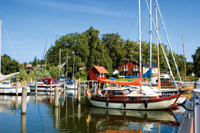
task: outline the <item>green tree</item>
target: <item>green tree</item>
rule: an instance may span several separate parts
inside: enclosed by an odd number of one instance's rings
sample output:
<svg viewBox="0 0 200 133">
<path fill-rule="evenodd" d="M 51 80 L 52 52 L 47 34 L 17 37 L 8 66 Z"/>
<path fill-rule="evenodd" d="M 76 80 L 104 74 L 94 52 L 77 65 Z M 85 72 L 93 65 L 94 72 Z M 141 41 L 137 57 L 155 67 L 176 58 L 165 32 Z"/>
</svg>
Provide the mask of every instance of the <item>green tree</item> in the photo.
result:
<svg viewBox="0 0 200 133">
<path fill-rule="evenodd" d="M 20 67 L 19 63 L 15 60 L 10 58 L 11 57 L 5 54 L 1 57 L 1 73 L 6 75 L 7 74 L 14 73 L 15 72 L 19 72 L 20 68 Z"/>
<path fill-rule="evenodd" d="M 200 64 L 200 47 L 198 47 L 194 55 L 192 55 L 193 59 L 194 67 L 194 72 L 196 77 L 200 77 L 200 66 L 199 68 Z"/>
<path fill-rule="evenodd" d="M 37 64 L 37 57 L 35 55 L 33 62 L 32 61 L 32 65 L 34 68 Z"/>
<path fill-rule="evenodd" d="M 126 60 L 125 54 L 126 52 L 124 49 L 124 41 L 125 40 L 121 39 L 121 36 L 117 34 L 119 33 L 114 33 L 110 34 L 106 34 L 102 35 L 102 41 L 107 49 L 108 54 L 112 60 L 112 65 L 113 69 L 118 69 L 119 65 L 125 60 Z"/>
</svg>

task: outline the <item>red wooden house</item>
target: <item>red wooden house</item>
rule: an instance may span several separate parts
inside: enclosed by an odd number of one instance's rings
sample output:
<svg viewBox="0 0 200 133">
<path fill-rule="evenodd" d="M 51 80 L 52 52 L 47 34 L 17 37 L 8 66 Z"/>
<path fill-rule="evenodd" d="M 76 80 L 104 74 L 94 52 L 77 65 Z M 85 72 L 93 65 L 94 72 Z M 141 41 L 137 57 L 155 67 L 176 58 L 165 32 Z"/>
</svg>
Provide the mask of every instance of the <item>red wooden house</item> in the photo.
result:
<svg viewBox="0 0 200 133">
<path fill-rule="evenodd" d="M 99 78 L 102 79 L 106 79 L 106 75 L 105 74 L 109 72 L 102 66 L 94 66 L 86 73 L 89 73 L 89 76 L 90 80 L 98 80 Z"/>
<path fill-rule="evenodd" d="M 124 63 L 119 66 L 119 72 L 120 76 L 130 76 L 130 75 L 134 76 L 139 75 L 139 63 L 138 63 L 134 61 L 130 60 L 131 61 L 128 61 Z M 143 69 L 141 69 L 142 75 L 143 73 Z"/>
</svg>

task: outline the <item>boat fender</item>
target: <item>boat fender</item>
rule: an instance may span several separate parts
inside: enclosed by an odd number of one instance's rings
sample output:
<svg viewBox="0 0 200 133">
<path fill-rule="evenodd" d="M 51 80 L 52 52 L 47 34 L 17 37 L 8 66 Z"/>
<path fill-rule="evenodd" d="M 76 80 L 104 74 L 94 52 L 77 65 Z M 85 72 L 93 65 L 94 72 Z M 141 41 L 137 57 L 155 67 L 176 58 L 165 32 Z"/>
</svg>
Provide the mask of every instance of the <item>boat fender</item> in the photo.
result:
<svg viewBox="0 0 200 133">
<path fill-rule="evenodd" d="M 106 104 L 106 106 L 107 108 L 109 103 L 107 99 Z"/>
<path fill-rule="evenodd" d="M 126 108 L 126 101 L 124 101 L 124 108 Z"/>
<path fill-rule="evenodd" d="M 145 109 L 148 107 L 147 99 L 144 103 Z"/>
</svg>

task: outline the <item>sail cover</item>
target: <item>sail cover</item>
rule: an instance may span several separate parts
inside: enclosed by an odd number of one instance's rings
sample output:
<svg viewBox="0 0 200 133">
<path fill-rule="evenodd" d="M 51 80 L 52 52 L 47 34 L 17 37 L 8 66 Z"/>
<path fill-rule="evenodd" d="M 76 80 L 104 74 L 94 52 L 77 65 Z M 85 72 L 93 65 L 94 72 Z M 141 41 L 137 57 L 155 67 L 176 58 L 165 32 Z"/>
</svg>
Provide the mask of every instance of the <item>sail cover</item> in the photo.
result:
<svg viewBox="0 0 200 133">
<path fill-rule="evenodd" d="M 0 81 L 1 81 L 8 78 L 16 75 L 20 73 L 18 72 L 14 73 L 13 73 L 6 75 L 2 75 L 0 72 Z"/>
<path fill-rule="evenodd" d="M 64 77 L 60 75 L 59 74 L 59 78 L 64 79 L 72 79 L 72 77 Z"/>
<path fill-rule="evenodd" d="M 131 82 L 127 81 L 116 81 L 110 80 L 98 79 L 98 82 L 103 83 L 115 84 L 122 85 L 128 85 L 141 86 L 142 84 L 142 78 L 140 73 L 140 76 L 135 80 Z"/>
<path fill-rule="evenodd" d="M 151 78 L 152 76 L 152 69 L 150 68 L 146 73 L 142 74 L 142 78 Z M 138 75 L 136 76 L 123 76 L 126 78 L 138 78 L 140 76 Z"/>
</svg>

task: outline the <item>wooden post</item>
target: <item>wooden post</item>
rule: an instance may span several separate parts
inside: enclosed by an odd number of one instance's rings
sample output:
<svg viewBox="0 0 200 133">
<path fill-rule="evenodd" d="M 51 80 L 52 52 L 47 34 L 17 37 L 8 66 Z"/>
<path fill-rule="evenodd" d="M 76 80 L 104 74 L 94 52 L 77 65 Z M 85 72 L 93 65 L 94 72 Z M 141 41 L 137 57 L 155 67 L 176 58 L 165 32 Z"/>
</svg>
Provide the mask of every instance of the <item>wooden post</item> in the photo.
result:
<svg viewBox="0 0 200 133">
<path fill-rule="evenodd" d="M 52 81 L 50 81 L 50 92 L 52 92 Z M 54 90 L 55 92 L 55 88 L 56 88 L 55 86 Z"/>
<path fill-rule="evenodd" d="M 37 105 L 37 94 L 35 94 L 35 105 Z"/>
<path fill-rule="evenodd" d="M 21 114 L 26 114 L 26 109 L 27 99 L 26 101 L 27 97 L 27 89 L 22 89 L 22 97 L 21 102 L 22 100 L 21 107 Z"/>
<path fill-rule="evenodd" d="M 59 114 L 59 108 L 57 107 L 53 108 L 55 109 L 54 112 L 54 128 L 58 128 L 59 124 L 59 116 L 58 118 Z"/>
<path fill-rule="evenodd" d="M 37 94 L 37 81 L 35 81 L 35 94 Z"/>
<path fill-rule="evenodd" d="M 52 103 L 52 100 L 53 96 L 52 98 L 53 95 L 51 91 L 50 93 L 50 103 Z"/>
<path fill-rule="evenodd" d="M 65 80 L 63 80 L 63 85 L 64 91 L 65 93 L 65 88 L 66 84 Z"/>
<path fill-rule="evenodd" d="M 54 99 L 55 107 L 58 107 L 59 103 L 58 101 L 59 99 L 59 91 L 58 87 L 55 87 L 54 92 Z"/>
<path fill-rule="evenodd" d="M 94 89 L 94 94 L 96 94 L 96 84 L 95 82 Z"/>
<path fill-rule="evenodd" d="M 85 79 L 84 82 L 84 90 L 86 88 L 85 83 Z"/>
<path fill-rule="evenodd" d="M 16 83 L 16 95 L 18 95 L 18 80 Z"/>
<path fill-rule="evenodd" d="M 81 100 L 81 86 L 79 84 L 78 89 L 78 101 L 80 104 Z"/>
<path fill-rule="evenodd" d="M 74 89 L 76 89 L 76 80 L 73 81 L 75 81 L 74 84 Z"/>
<path fill-rule="evenodd" d="M 92 81 L 92 89 L 93 87 L 93 79 Z"/>
<path fill-rule="evenodd" d="M 78 107 L 78 120 L 80 120 L 81 116 L 81 104 L 79 102 Z"/>
<path fill-rule="evenodd" d="M 15 96 L 15 108 L 19 107 L 18 106 L 18 96 Z"/>
<path fill-rule="evenodd" d="M 21 114 L 21 133 L 26 133 L 26 114 Z"/>
</svg>

